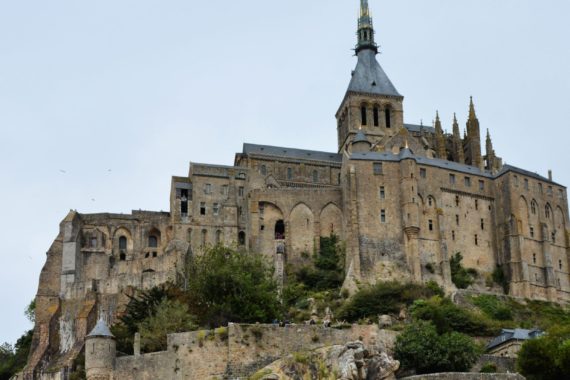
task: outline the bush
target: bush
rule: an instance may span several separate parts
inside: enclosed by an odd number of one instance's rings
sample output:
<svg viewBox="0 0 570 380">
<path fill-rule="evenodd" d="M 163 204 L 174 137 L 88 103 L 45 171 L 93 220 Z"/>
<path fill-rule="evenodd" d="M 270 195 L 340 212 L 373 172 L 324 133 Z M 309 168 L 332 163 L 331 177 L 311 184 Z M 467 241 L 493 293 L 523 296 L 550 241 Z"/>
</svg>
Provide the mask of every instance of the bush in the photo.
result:
<svg viewBox="0 0 570 380">
<path fill-rule="evenodd" d="M 438 372 L 461 372 L 469 370 L 476 361 L 479 355 L 479 350 L 471 338 L 462 334 L 454 332 L 438 335 L 437 331 L 434 325 L 428 322 L 419 321 L 409 325 L 397 339 L 395 349 L 395 356 L 401 363 L 403 369 L 408 370 L 415 370 L 417 374 L 422 374 Z"/>
<path fill-rule="evenodd" d="M 480 373 L 496 373 L 498 369 L 497 370 L 497 366 L 493 363 L 487 362 L 482 367 L 480 371 Z"/>
<path fill-rule="evenodd" d="M 413 306 L 411 311 L 414 319 L 432 322 L 440 334 L 456 331 L 473 336 L 494 336 L 498 333 L 500 329 L 492 323 L 484 318 L 468 310 L 455 305 L 450 299 L 437 296 L 427 300 L 416 301 Z"/>
<path fill-rule="evenodd" d="M 344 280 L 344 250 L 340 243 L 338 236 L 332 235 L 329 237 L 320 237 L 320 250 L 314 257 L 314 261 L 313 266 L 306 266 L 300 269 L 296 274 L 296 280 L 311 289 L 318 291 L 334 289 L 340 288 Z"/>
<path fill-rule="evenodd" d="M 387 314 L 394 314 L 399 312 L 401 308 L 410 305 L 417 299 L 425 299 L 433 296 L 437 292 L 441 290 L 438 286 L 437 289 L 414 284 L 402 284 L 395 282 L 383 282 L 363 289 L 356 293 L 339 311 L 338 319 L 344 319 L 351 322 L 355 322 L 361 319 L 370 318 L 377 318 L 378 315 Z"/>
<path fill-rule="evenodd" d="M 139 329 L 141 336 L 141 349 L 145 352 L 165 351 L 167 347 L 167 334 L 172 333 L 177 333 L 195 330 L 197 326 L 195 323 L 195 317 L 189 314 L 188 310 L 188 306 L 177 301 L 164 299 L 158 306 L 155 314 L 142 321 L 139 325 Z"/>
<path fill-rule="evenodd" d="M 473 303 L 478 307 L 488 316 L 493 319 L 500 321 L 507 321 L 513 319 L 513 314 L 512 309 L 507 303 L 502 301 L 495 296 L 489 295 L 480 295 L 482 296 L 473 297 Z"/>
<path fill-rule="evenodd" d="M 502 267 L 498 265 L 497 266 L 493 272 L 492 275 L 493 282 L 494 282 L 502 287 L 505 294 L 509 294 L 509 281 Z"/>
<path fill-rule="evenodd" d="M 226 326 L 228 322 L 243 323 L 270 323 L 279 316 L 281 307 L 278 297 L 277 285 L 273 278 L 273 270 L 266 265 L 261 256 L 237 251 L 221 246 L 217 246 L 207 251 L 203 256 L 195 257 L 190 264 L 187 291 L 185 295 L 191 313 L 197 316 L 200 325 L 206 327 Z"/>
<path fill-rule="evenodd" d="M 537 380 L 566 379 L 570 378 L 570 326 L 559 327 L 554 328 L 545 336 L 525 342 L 522 347 L 518 355 L 517 362 L 517 368 L 519 372 L 529 380 Z"/>
<path fill-rule="evenodd" d="M 0 380 L 9 379 L 18 372 L 22 370 L 26 364 L 31 346 L 33 334 L 33 330 L 29 330 L 18 339 L 14 347 L 7 343 L 0 345 Z"/>
<path fill-rule="evenodd" d="M 463 257 L 461 253 L 456 253 L 450 260 L 450 267 L 451 271 L 452 281 L 459 289 L 465 289 L 474 283 L 474 278 L 477 273 L 474 269 L 467 269 L 462 266 Z"/>
</svg>

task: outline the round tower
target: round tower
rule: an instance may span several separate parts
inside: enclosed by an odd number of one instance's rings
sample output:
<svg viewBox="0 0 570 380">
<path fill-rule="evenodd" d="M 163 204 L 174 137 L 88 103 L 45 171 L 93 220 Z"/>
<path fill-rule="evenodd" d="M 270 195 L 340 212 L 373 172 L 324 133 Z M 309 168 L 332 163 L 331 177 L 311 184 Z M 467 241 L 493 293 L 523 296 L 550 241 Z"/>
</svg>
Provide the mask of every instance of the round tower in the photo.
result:
<svg viewBox="0 0 570 380">
<path fill-rule="evenodd" d="M 87 380 L 111 380 L 115 362 L 116 352 L 116 343 L 115 338 L 110 331 L 106 323 L 101 318 L 97 323 L 95 327 L 86 338 L 85 345 L 85 362 L 86 376 Z"/>
<path fill-rule="evenodd" d="M 369 152 L 371 147 L 371 143 L 368 140 L 365 135 L 362 131 L 359 131 L 352 142 L 352 152 L 359 153 Z"/>
</svg>

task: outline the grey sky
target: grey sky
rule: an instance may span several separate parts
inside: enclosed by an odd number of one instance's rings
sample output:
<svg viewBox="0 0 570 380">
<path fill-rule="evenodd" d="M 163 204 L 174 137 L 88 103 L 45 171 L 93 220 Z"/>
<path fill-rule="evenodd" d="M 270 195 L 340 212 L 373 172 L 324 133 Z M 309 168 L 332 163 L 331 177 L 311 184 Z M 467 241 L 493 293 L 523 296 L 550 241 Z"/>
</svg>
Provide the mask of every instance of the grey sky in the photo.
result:
<svg viewBox="0 0 570 380">
<path fill-rule="evenodd" d="M 0 174 L 1 240 L 0 265 L 0 341 L 14 342 L 29 326 L 22 311 L 34 295 L 45 254 L 58 231 L 58 223 L 72 207 L 81 212 L 128 212 L 132 209 L 168 210 L 170 175 L 186 175 L 189 161 L 232 164 L 234 154 L 246 142 L 334 151 L 336 146 L 335 115 L 356 63 L 350 48 L 354 48 L 358 0 L 214 1 L 178 0 L 49 0 L 0 1 Z M 470 94 L 474 96 L 482 130 L 490 128 L 497 153 L 508 163 L 545 175 L 551 167 L 556 181 L 570 185 L 568 144 L 570 121 L 570 22 L 570 2 L 559 0 L 369 0 L 382 53 L 378 59 L 405 100 L 405 122 L 431 124 L 437 108 L 448 131 L 455 111 L 464 126 Z"/>
</svg>

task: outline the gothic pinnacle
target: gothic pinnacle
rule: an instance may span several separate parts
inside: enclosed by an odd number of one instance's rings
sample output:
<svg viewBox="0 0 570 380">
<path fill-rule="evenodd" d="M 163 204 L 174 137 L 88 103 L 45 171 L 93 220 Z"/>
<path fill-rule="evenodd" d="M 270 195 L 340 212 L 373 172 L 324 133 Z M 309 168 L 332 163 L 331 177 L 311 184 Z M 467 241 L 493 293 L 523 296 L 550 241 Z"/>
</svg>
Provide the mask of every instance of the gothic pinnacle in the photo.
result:
<svg viewBox="0 0 570 380">
<path fill-rule="evenodd" d="M 372 19 L 369 8 L 368 0 L 360 0 L 360 16 L 358 20 L 358 42 L 355 50 L 357 55 L 361 51 L 367 49 L 371 50 L 375 53 L 378 53 L 378 47 L 374 40 L 374 32 Z"/>
<path fill-rule="evenodd" d="M 474 105 L 473 98 L 471 95 L 470 100 L 469 118 L 470 119 L 475 119 L 476 117 L 475 107 Z"/>
</svg>

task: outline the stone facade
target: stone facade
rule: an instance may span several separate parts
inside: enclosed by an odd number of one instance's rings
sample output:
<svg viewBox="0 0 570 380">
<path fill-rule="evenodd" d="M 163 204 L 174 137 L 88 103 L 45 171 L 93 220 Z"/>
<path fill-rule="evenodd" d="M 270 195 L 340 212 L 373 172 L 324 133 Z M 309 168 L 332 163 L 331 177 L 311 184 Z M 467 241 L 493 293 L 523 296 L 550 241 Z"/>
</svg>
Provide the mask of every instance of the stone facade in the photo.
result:
<svg viewBox="0 0 570 380">
<path fill-rule="evenodd" d="M 52 368 L 67 369 L 84 346 L 85 335 L 100 316 L 113 324 L 134 291 L 181 279 L 188 255 L 201 255 L 209 245 L 224 244 L 264 256 L 275 267 L 278 280 L 286 281 L 285 267 L 306 264 L 320 245 L 320 237 L 338 235 L 346 246 L 346 288 L 353 291 L 358 284 L 389 280 L 423 282 L 434 280 L 449 292 L 454 291 L 449 267 L 450 256 L 461 251 L 465 266 L 476 269 L 483 279 L 499 267 L 508 279 L 512 296 L 561 302 L 570 302 L 570 237 L 566 188 L 547 177 L 502 164 L 487 134 L 485 155 L 481 151 L 481 127 L 471 100 L 466 136 L 461 135 L 457 118 L 453 119 L 453 134 L 444 134 L 439 114 L 433 127 L 404 124 L 403 96 L 399 94 L 376 60 L 377 47 L 366 4 L 359 22 L 358 63 L 337 113 L 338 152 L 321 152 L 246 143 L 231 166 L 191 163 L 188 175 L 171 178 L 170 213 L 135 211 L 130 215 L 69 213 L 61 224 L 59 234 L 48 252 L 36 299 L 37 310 L 32 352 L 25 373 L 28 378 Z"/>
</svg>

